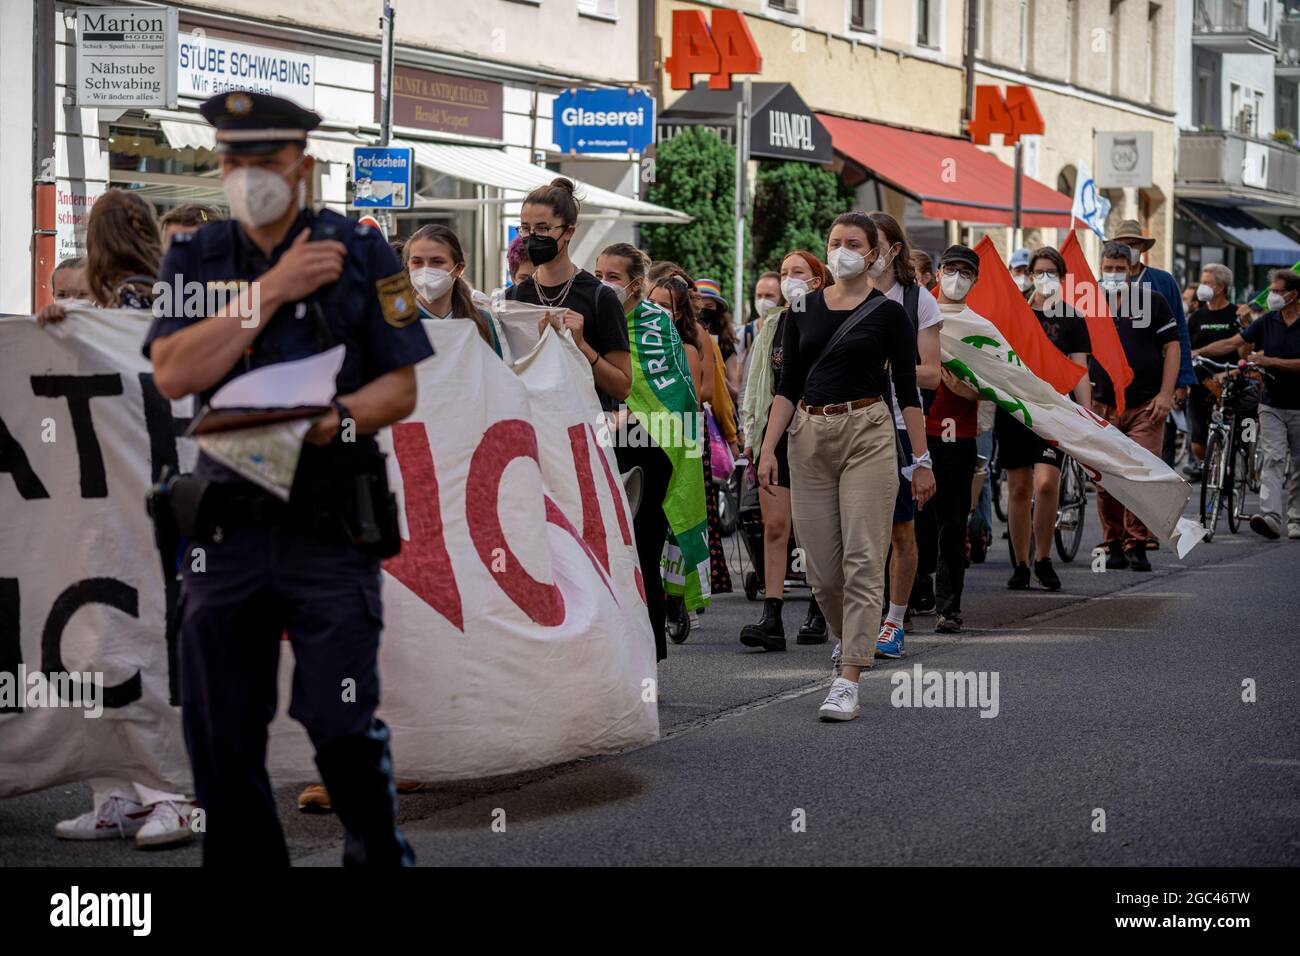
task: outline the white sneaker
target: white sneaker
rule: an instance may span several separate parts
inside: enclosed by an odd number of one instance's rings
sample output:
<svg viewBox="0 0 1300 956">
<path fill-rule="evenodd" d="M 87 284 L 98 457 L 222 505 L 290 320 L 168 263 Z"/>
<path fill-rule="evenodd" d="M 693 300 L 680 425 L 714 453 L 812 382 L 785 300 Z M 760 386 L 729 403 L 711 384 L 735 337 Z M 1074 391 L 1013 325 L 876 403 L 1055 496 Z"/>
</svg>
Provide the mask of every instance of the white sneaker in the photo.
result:
<svg viewBox="0 0 1300 956">
<path fill-rule="evenodd" d="M 833 682 L 829 693 L 819 712 L 819 718 L 824 721 L 845 721 L 854 719 L 858 713 L 858 684 L 838 676 Z"/>
<path fill-rule="evenodd" d="M 194 804 L 186 802 L 163 801 L 153 805 L 150 814 L 136 835 L 136 847 L 159 847 L 183 843 L 192 839 L 193 833 L 190 827 L 190 815 L 194 809 Z"/>
<path fill-rule="evenodd" d="M 125 838 L 135 835 L 139 831 L 150 814 L 150 810 L 135 802 L 121 796 L 111 796 L 98 807 L 77 817 L 56 823 L 55 836 L 60 839 L 77 840 L 95 840 L 118 837 Z"/>
<path fill-rule="evenodd" d="M 1288 525 L 1288 539 L 1295 540 L 1300 539 L 1300 522 L 1290 522 Z"/>
</svg>

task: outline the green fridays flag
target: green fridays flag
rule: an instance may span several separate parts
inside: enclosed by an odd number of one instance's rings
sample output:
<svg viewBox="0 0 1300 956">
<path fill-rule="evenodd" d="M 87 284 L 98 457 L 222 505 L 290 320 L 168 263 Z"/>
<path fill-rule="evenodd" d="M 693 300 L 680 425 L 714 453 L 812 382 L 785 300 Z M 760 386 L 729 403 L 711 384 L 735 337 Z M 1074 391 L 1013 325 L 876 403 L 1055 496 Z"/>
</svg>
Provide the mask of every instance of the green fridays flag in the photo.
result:
<svg viewBox="0 0 1300 956">
<path fill-rule="evenodd" d="M 640 301 L 628 316 L 632 364 L 632 388 L 626 404 L 651 439 L 668 455 L 673 469 L 663 507 L 670 527 L 662 564 L 665 593 L 682 597 L 688 611 L 705 607 L 710 601 L 710 563 L 703 469 L 700 457 L 704 453 L 702 417 L 682 343 L 669 314 L 659 306 Z"/>
<path fill-rule="evenodd" d="M 1252 303 L 1258 306 L 1262 309 L 1267 308 L 1267 297 L 1271 286 L 1270 282 L 1257 296 Z M 1297 262 L 1290 270 L 1300 274 L 1300 262 Z"/>
</svg>

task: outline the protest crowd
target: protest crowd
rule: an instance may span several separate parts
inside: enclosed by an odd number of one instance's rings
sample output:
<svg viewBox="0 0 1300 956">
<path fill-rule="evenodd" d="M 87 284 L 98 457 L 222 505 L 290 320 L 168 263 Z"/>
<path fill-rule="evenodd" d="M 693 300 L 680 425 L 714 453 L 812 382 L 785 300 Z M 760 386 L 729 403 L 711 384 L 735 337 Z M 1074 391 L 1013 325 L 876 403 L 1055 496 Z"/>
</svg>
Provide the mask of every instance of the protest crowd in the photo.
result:
<svg viewBox="0 0 1300 956">
<path fill-rule="evenodd" d="M 146 847 L 191 841 L 195 809 L 206 812 L 205 863 L 288 862 L 267 772 L 267 728 L 276 712 L 277 644 L 285 634 L 295 657 L 290 715 L 307 729 L 320 779 L 299 796 L 303 812 L 336 812 L 347 833 L 346 862 L 409 865 L 414 856 L 396 823 L 398 794 L 421 784 L 395 771 L 390 730 L 378 716 L 381 562 L 407 560 L 397 527 L 413 527 L 410 476 L 402 523 L 391 513 L 380 432 L 402 425 L 420 401 L 416 365 L 439 369 L 442 328 L 470 329 L 473 351 L 508 372 L 548 347 L 563 347 L 566 374 L 610 439 L 617 514 L 636 573 L 636 614 L 645 617 L 656 663 L 710 624 L 710 601 L 739 587 L 724 543 L 739 540 L 761 607 L 736 636 L 737 653 L 781 654 L 788 643 L 826 645 L 830 687 L 815 716 L 825 723 L 857 718 L 861 672 L 905 656 L 909 634 L 921 628 L 954 635 L 974 626 L 962 604 L 967 567 L 986 558 L 997 535 L 990 508 L 1006 508 L 1010 593 L 1064 587 L 1051 556 L 1065 496 L 1095 490 L 1098 558 L 1108 571 L 1150 572 L 1152 549 L 1183 551 L 1196 541 L 1182 508 L 1205 478 L 1215 410 L 1230 378 L 1246 381 L 1261 454 L 1260 504 L 1248 527 L 1265 538 L 1300 538 L 1300 273 L 1277 270 L 1262 310 L 1232 300 L 1232 272 L 1211 263 L 1191 291 L 1143 260 L 1154 242 L 1133 221 L 1119 224 L 1090 263 L 1078 244 L 1017 250 L 1004 262 L 989 243 L 921 252 L 898 221 L 883 212 L 842 210 L 817 248 L 785 250 L 779 266 L 727 301 L 716 276 L 695 275 L 622 242 L 583 262 L 572 257 L 583 201 L 563 177 L 523 199 L 505 290 L 473 290 L 464 277 L 471 241 L 438 224 L 391 243 L 377 230 L 311 206 L 306 142 L 320 117 L 271 95 L 245 94 L 236 111 L 219 95 L 202 112 L 215 127 L 228 210 L 186 204 L 157 219 L 149 203 L 125 190 L 110 190 L 90 211 L 85 258 L 60 262 L 50 282 L 55 301 L 35 318 L 48 334 L 79 332 L 78 309 L 150 310 L 141 348 L 161 397 L 207 404 L 222 387 L 254 371 L 340 349 L 333 396 L 295 431 L 303 447 L 286 501 L 203 450 L 192 472 L 162 476 L 158 508 L 173 508 L 184 549 L 208 541 L 205 570 L 193 571 L 188 550 L 174 551 L 179 712 L 194 790 L 164 791 L 129 772 L 91 779 L 93 806 L 53 827 L 59 839 L 129 838 Z M 247 280 L 221 306 L 194 316 L 155 307 L 159 288 L 187 281 Z M 553 519 L 578 526 L 594 566 L 613 566 L 588 533 L 602 506 Z M 479 428 L 473 414 L 430 425 L 435 462 L 439 429 Z M 810 588 L 803 617 L 789 617 L 786 587 Z M 583 458 L 592 493 L 606 487 L 600 459 Z M 338 705 L 339 679 L 355 679 L 356 701 Z M 1174 472 L 1176 442 L 1191 449 Z"/>
</svg>

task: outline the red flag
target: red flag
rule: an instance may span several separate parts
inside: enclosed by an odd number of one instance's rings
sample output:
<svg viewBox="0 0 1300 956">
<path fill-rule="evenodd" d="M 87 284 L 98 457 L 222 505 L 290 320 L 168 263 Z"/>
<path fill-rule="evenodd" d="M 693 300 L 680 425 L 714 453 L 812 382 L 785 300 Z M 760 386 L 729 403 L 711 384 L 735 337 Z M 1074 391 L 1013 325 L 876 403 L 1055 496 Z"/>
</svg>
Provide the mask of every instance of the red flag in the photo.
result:
<svg viewBox="0 0 1300 956">
<path fill-rule="evenodd" d="M 967 299 L 967 305 L 975 312 L 995 325 L 1027 368 L 1062 394 L 1070 393 L 1087 370 L 1071 361 L 1053 345 L 1017 287 L 990 238 L 985 236 L 975 248 L 980 260 L 980 274 Z"/>
<path fill-rule="evenodd" d="M 1091 342 L 1092 354 L 1108 375 L 1114 386 L 1118 411 L 1122 413 L 1125 409 L 1124 392 L 1133 379 L 1133 373 L 1128 363 L 1117 331 L 1109 315 L 1105 299 L 1075 234 L 1072 230 L 1059 250 L 1067 265 L 1069 280 L 1063 280 L 1063 291 L 1071 298 L 1070 305 L 1085 318 Z"/>
</svg>

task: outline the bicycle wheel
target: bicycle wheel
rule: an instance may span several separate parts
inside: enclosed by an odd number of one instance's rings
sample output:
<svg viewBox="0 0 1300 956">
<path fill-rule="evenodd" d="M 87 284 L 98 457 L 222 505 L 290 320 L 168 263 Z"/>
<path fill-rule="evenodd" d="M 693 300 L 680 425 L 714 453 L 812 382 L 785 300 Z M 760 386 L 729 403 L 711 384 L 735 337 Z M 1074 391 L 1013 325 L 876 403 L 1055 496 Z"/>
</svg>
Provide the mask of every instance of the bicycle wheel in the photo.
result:
<svg viewBox="0 0 1300 956">
<path fill-rule="evenodd" d="M 1068 563 L 1076 556 L 1081 542 L 1086 514 L 1086 486 L 1081 467 L 1074 459 L 1068 459 L 1062 472 L 1055 535 L 1056 548 L 1062 561 Z"/>
<path fill-rule="evenodd" d="M 1247 519 L 1246 500 L 1249 489 L 1250 466 L 1253 455 L 1253 447 L 1239 438 L 1235 441 L 1231 465 L 1231 488 L 1228 517 L 1230 531 L 1236 534 Z"/>
<path fill-rule="evenodd" d="M 1225 451 L 1222 433 L 1215 428 L 1208 437 L 1202 474 L 1200 502 L 1200 521 L 1206 532 L 1203 540 L 1207 542 L 1212 541 L 1221 512 L 1221 494 L 1222 480 L 1225 469 Z"/>
</svg>

